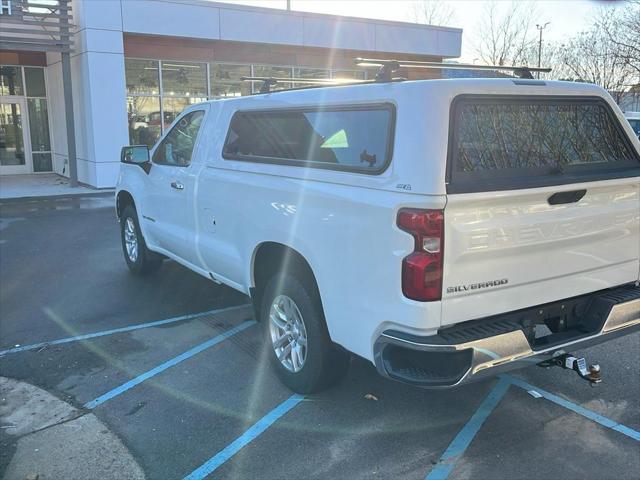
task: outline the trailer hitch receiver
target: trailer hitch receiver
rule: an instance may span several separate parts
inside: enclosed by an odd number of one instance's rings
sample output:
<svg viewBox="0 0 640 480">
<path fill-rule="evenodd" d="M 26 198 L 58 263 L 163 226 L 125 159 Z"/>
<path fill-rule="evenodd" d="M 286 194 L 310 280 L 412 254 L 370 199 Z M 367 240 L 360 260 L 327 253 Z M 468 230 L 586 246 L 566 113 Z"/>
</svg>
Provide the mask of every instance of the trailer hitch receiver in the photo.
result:
<svg viewBox="0 0 640 480">
<path fill-rule="evenodd" d="M 544 367 L 558 366 L 566 369 L 575 371 L 581 378 L 589 382 L 593 386 L 594 386 L 602 382 L 602 375 L 600 365 L 596 364 L 592 364 L 587 369 L 587 364 L 585 358 L 582 357 L 578 358 L 571 354 L 563 354 L 542 362 L 538 365 Z"/>
</svg>

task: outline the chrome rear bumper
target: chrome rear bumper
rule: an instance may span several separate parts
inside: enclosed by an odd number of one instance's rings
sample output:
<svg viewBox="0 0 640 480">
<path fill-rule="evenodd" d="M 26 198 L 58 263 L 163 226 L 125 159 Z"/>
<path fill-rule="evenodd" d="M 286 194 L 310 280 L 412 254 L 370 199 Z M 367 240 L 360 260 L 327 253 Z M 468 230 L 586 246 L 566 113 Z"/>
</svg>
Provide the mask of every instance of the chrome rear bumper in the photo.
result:
<svg viewBox="0 0 640 480">
<path fill-rule="evenodd" d="M 426 388 L 449 388 L 498 374 L 510 370 L 538 363 L 558 355 L 598 344 L 640 330 L 640 295 L 635 299 L 621 303 L 612 306 L 601 328 L 595 333 L 583 335 L 578 338 L 544 348 L 533 348 L 523 330 L 516 330 L 467 342 L 451 344 L 429 343 L 430 337 L 422 337 L 404 338 L 389 331 L 383 332 L 377 340 L 374 347 L 374 362 L 379 372 L 383 375 L 396 380 Z M 433 378 L 426 372 L 417 372 L 413 367 L 394 370 L 393 362 L 389 360 L 395 349 L 401 356 L 411 351 L 413 355 L 420 355 L 422 351 L 429 358 L 423 363 L 432 366 Z M 442 376 L 437 373 L 442 365 L 454 359 L 459 365 L 457 374 L 448 373 Z M 430 370 L 429 366 L 423 370 Z"/>
</svg>

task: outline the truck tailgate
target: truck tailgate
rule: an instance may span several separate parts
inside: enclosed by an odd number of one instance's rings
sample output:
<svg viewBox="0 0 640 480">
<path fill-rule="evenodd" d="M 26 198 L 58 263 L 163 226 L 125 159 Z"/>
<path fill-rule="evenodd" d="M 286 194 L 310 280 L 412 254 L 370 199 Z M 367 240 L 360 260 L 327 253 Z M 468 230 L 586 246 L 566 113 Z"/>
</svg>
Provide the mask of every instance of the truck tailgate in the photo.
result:
<svg viewBox="0 0 640 480">
<path fill-rule="evenodd" d="M 638 280 L 640 265 L 640 183 L 637 178 L 494 193 L 491 199 L 481 194 L 449 195 L 445 214 L 445 257 L 442 317 L 443 325 L 519 309 L 620 285 Z M 549 205 L 549 198 L 559 192 L 573 192 L 587 190 L 579 201 L 566 204 Z"/>
</svg>

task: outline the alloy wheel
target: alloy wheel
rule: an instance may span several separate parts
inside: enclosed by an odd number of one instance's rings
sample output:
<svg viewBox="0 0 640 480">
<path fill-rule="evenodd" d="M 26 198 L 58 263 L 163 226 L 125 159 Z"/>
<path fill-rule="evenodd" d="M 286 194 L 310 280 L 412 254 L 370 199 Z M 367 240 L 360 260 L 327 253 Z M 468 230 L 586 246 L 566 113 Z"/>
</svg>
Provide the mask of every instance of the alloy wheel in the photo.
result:
<svg viewBox="0 0 640 480">
<path fill-rule="evenodd" d="M 285 295 L 279 295 L 273 301 L 270 309 L 269 318 L 269 327 L 272 344 L 276 356 L 283 366 L 291 372 L 296 373 L 302 369 L 305 363 L 307 354 L 307 333 L 302 316 L 295 302 L 289 297 Z"/>
<path fill-rule="evenodd" d="M 127 217 L 125 221 L 124 230 L 124 239 L 127 256 L 132 263 L 136 262 L 138 258 L 138 241 L 136 231 L 136 227 L 134 221 L 131 217 Z"/>
</svg>

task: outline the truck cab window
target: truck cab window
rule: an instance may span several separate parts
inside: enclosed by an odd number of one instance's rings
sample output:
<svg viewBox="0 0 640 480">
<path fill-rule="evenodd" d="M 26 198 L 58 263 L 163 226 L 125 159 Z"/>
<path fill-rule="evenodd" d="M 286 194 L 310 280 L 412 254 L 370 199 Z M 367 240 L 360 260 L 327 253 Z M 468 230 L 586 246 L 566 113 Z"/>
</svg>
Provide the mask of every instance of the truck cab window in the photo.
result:
<svg viewBox="0 0 640 480">
<path fill-rule="evenodd" d="M 188 113 L 181 118 L 162 141 L 156 150 L 153 155 L 153 162 L 157 164 L 176 166 L 187 166 L 191 163 L 191 158 L 197 137 L 204 115 L 204 111 L 199 110 Z"/>
</svg>

